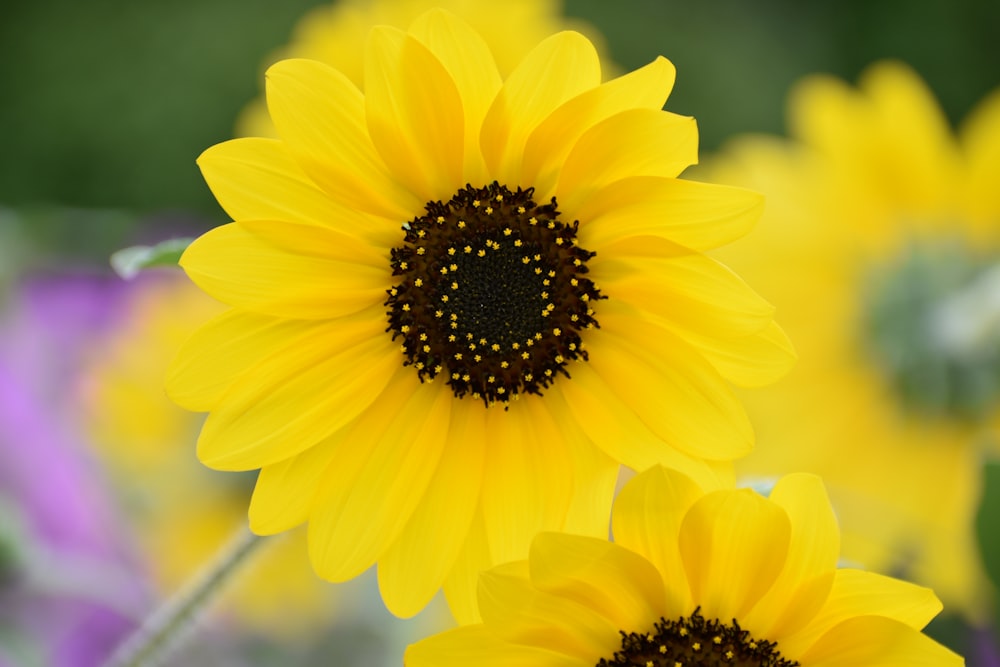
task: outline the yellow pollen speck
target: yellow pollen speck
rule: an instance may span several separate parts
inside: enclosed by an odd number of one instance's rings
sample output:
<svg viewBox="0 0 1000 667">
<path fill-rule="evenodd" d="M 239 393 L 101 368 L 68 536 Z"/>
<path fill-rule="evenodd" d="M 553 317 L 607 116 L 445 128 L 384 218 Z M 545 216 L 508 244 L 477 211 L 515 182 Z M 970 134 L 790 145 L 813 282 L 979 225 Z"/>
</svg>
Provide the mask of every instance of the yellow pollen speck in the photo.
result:
<svg viewBox="0 0 1000 667">
<path fill-rule="evenodd" d="M 758 648 L 758 644 L 754 641 L 750 641 L 748 645 L 751 650 L 755 650 Z"/>
<path fill-rule="evenodd" d="M 579 282 L 576 278 L 572 278 L 570 281 L 571 286 L 578 286 L 578 282 Z"/>
<path fill-rule="evenodd" d="M 655 667 L 654 662 L 651 660 L 650 660 L 646 662 L 646 667 Z"/>
<path fill-rule="evenodd" d="M 460 376 L 457 372 L 455 372 L 451 374 L 451 378 L 456 381 L 459 380 Z"/>
<path fill-rule="evenodd" d="M 422 348 L 422 349 L 424 353 L 428 353 L 431 351 L 431 347 L 428 345 L 424 345 Z"/>
<path fill-rule="evenodd" d="M 463 357 L 462 353 L 458 352 L 460 353 L 455 353 L 454 358 L 457 360 L 461 360 Z"/>
<path fill-rule="evenodd" d="M 442 368 L 440 365 L 435 365 L 434 369 L 434 373 L 436 374 L 441 372 Z M 433 378 L 430 379 L 433 380 Z"/>
<path fill-rule="evenodd" d="M 549 293 L 546 291 L 544 291 L 540 293 L 541 298 L 546 299 L 549 297 Z"/>
<path fill-rule="evenodd" d="M 523 264 L 527 264 L 531 262 L 530 257 L 526 256 L 522 258 L 522 262 Z"/>
<path fill-rule="evenodd" d="M 542 273 L 542 269 L 537 267 L 536 267 L 534 271 L 536 275 Z"/>
<path fill-rule="evenodd" d="M 506 390 L 506 389 L 502 386 L 497 389 L 497 393 L 500 394 L 504 394 Z"/>
<path fill-rule="evenodd" d="M 400 329 L 402 333 L 407 334 L 410 330 L 410 326 L 408 325 L 403 325 Z"/>
<path fill-rule="evenodd" d="M 515 342 L 512 343 L 512 349 L 516 350 L 519 349 L 520 345 L 519 343 L 515 341 Z"/>
<path fill-rule="evenodd" d="M 505 236 L 509 236 L 512 234 L 512 230 L 508 227 L 506 228 L 504 228 L 503 233 Z"/>
<path fill-rule="evenodd" d="M 458 228 L 463 229 L 466 227 L 466 222 L 462 220 L 460 220 L 459 222 L 458 220 L 457 226 Z"/>
<path fill-rule="evenodd" d="M 436 310 L 435 312 L 435 316 L 436 318 L 440 318 L 443 317 L 443 311 L 439 310 Z"/>
<path fill-rule="evenodd" d="M 457 322 L 451 322 L 450 324 L 450 328 L 455 329 L 457 329 L 458 325 Z"/>
<path fill-rule="evenodd" d="M 479 342 L 481 345 L 485 345 L 488 343 L 487 339 L 483 338 L 481 338 L 480 337 Z"/>
<path fill-rule="evenodd" d="M 400 269 L 403 270 L 407 270 L 408 268 L 408 263 L 404 261 L 405 262 L 400 262 Z"/>
<path fill-rule="evenodd" d="M 493 210 L 494 210 L 491 206 L 487 206 L 485 210 L 486 214 L 492 214 Z"/>
<path fill-rule="evenodd" d="M 490 383 L 495 383 L 495 376 L 491 375 L 489 377 L 488 375 L 487 382 Z"/>
<path fill-rule="evenodd" d="M 471 253 L 471 246 L 466 245 L 463 249 L 463 252 L 467 254 Z"/>
<path fill-rule="evenodd" d="M 557 327 L 553 329 L 553 334 L 556 336 L 560 336 L 561 334 L 562 333 L 560 328 Z"/>
<path fill-rule="evenodd" d="M 449 268 L 450 271 L 457 271 L 457 264 L 450 264 L 448 268 Z"/>
<path fill-rule="evenodd" d="M 503 195 L 501 194 L 497 194 L 495 197 L 495 201 L 500 202 L 504 201 L 503 200 Z"/>
<path fill-rule="evenodd" d="M 452 282 L 450 287 L 451 287 L 452 290 L 457 290 L 458 288 L 458 283 L 456 282 Z"/>
<path fill-rule="evenodd" d="M 478 199 L 473 201 L 473 206 L 475 207 L 479 207 L 481 204 L 480 199 L 479 201 Z"/>
<path fill-rule="evenodd" d="M 539 332 L 535 334 L 534 338 L 537 340 L 541 340 L 543 336 L 541 336 L 543 335 Z"/>
<path fill-rule="evenodd" d="M 530 359 L 530 353 L 526 352 L 522 352 L 521 357 L 526 360 L 529 359 Z"/>
<path fill-rule="evenodd" d="M 447 274 L 448 273 L 448 269 L 447 267 L 443 267 L 440 269 L 440 273 L 443 275 Z"/>
<path fill-rule="evenodd" d="M 410 311 L 410 305 L 407 303 L 406 303 L 402 305 L 402 310 L 407 312 Z"/>
<path fill-rule="evenodd" d="M 557 363 L 562 363 L 566 360 L 565 359 L 562 355 L 556 355 L 553 360 Z"/>
<path fill-rule="evenodd" d="M 474 354 L 474 361 L 478 363 L 478 361 L 479 363 L 482 359 L 481 355 L 476 354 L 475 356 Z"/>
<path fill-rule="evenodd" d="M 422 278 L 418 278 L 414 280 L 414 285 L 417 287 L 421 287 L 423 284 Z"/>
<path fill-rule="evenodd" d="M 485 249 L 481 249 L 477 251 L 477 256 L 482 257 L 484 257 L 486 253 L 485 254 Z"/>
<path fill-rule="evenodd" d="M 422 333 L 419 335 L 419 339 L 422 341 L 426 341 L 427 339 L 427 335 L 426 333 Z"/>
<path fill-rule="evenodd" d="M 667 648 L 666 645 L 660 645 L 659 650 L 659 651 L 661 654 L 665 654 L 667 652 Z"/>
<path fill-rule="evenodd" d="M 470 375 L 468 374 L 463 374 L 462 379 L 464 382 L 468 382 L 470 379 Z"/>
<path fill-rule="evenodd" d="M 422 229 L 418 231 L 418 237 L 420 238 L 424 238 L 426 235 L 426 231 Z"/>
<path fill-rule="evenodd" d="M 457 337 L 453 334 L 450 334 L 448 337 L 449 342 L 455 342 L 456 338 Z"/>
<path fill-rule="evenodd" d="M 500 366 L 505 369 L 509 367 L 509 361 L 508 363 L 505 359 L 504 361 L 501 361 Z"/>
<path fill-rule="evenodd" d="M 731 650 L 727 650 L 726 654 L 725 655 L 726 658 L 731 660 L 734 656 L 734 652 Z"/>
<path fill-rule="evenodd" d="M 532 339 L 528 339 L 527 341 L 526 339 L 526 345 L 529 346 L 529 347 L 534 345 L 534 341 Z"/>
<path fill-rule="evenodd" d="M 500 349 L 500 345 L 496 343 L 493 343 L 491 347 L 492 350 L 495 351 L 499 351 Z"/>
<path fill-rule="evenodd" d="M 579 258 L 575 258 L 573 264 L 574 262 L 574 266 L 580 266 L 582 263 L 580 259 Z"/>
<path fill-rule="evenodd" d="M 563 245 L 564 241 L 562 237 L 557 237 L 555 241 L 556 244 L 559 245 Z"/>
<path fill-rule="evenodd" d="M 552 370 L 550 369 L 546 369 L 545 372 L 544 372 L 546 376 L 551 376 L 552 374 Z"/>
<path fill-rule="evenodd" d="M 721 636 L 714 636 L 712 640 L 714 644 L 719 645 L 723 642 Z"/>
<path fill-rule="evenodd" d="M 688 633 L 687 629 L 682 627 L 679 631 L 679 635 L 682 637 L 687 637 Z"/>
<path fill-rule="evenodd" d="M 398 295 L 398 291 L 397 288 L 393 287 L 390 291 L 390 295 L 392 296 L 396 296 Z"/>
<path fill-rule="evenodd" d="M 474 351 L 476 348 L 476 344 L 474 343 L 470 343 L 468 347 L 469 347 L 470 351 Z"/>
<path fill-rule="evenodd" d="M 527 373 L 524 375 L 524 379 L 527 383 L 528 382 L 532 381 L 533 377 L 532 373 Z"/>
<path fill-rule="evenodd" d="M 543 280 L 543 285 L 546 286 L 546 287 L 550 285 L 550 280 L 547 278 Z"/>
<path fill-rule="evenodd" d="M 541 259 L 541 255 L 539 254 L 535 254 L 533 258 L 536 261 L 540 261 Z"/>
<path fill-rule="evenodd" d="M 456 251 L 454 247 L 449 247 L 447 250 L 448 255 L 452 256 L 455 255 Z"/>
<path fill-rule="evenodd" d="M 538 221 L 536 217 L 531 217 L 529 220 L 529 224 L 532 225 L 537 225 Z"/>
<path fill-rule="evenodd" d="M 526 211 L 525 207 L 521 206 L 520 205 L 517 209 L 518 214 L 522 214 L 526 212 Z"/>
<path fill-rule="evenodd" d="M 589 296 L 590 295 L 585 293 L 580 297 L 582 301 L 587 302 L 588 302 L 590 298 Z"/>
<path fill-rule="evenodd" d="M 579 318 L 577 314 L 572 314 L 570 318 L 571 320 L 571 321 L 575 322 L 579 320 Z"/>
<path fill-rule="evenodd" d="M 679 661 L 675 661 L 674 666 L 675 667 L 683 667 L 683 663 L 682 663 Z"/>
<path fill-rule="evenodd" d="M 522 242 L 521 239 L 515 239 L 514 244 L 515 247 L 520 247 L 522 246 Z"/>
<path fill-rule="evenodd" d="M 556 273 L 554 270 L 550 270 L 548 273 L 548 277 L 552 278 L 555 277 Z"/>
<path fill-rule="evenodd" d="M 442 216 L 437 216 L 436 221 L 436 222 L 440 224 L 445 222 L 445 218 Z"/>
<path fill-rule="evenodd" d="M 543 317 L 547 317 L 549 315 L 549 311 L 547 310 L 542 310 L 541 312 L 541 316 Z"/>
<path fill-rule="evenodd" d="M 424 247 L 418 247 L 416 251 L 418 255 L 424 255 L 425 253 L 426 252 Z"/>
<path fill-rule="evenodd" d="M 449 299 L 448 295 L 442 295 L 441 300 L 443 302 L 447 302 Z"/>
<path fill-rule="evenodd" d="M 554 229 L 555 225 L 555 222 L 553 221 L 549 221 L 548 226 L 547 224 L 548 229 Z"/>
<path fill-rule="evenodd" d="M 692 649 L 695 651 L 700 651 L 701 647 L 701 643 L 699 642 L 694 642 L 692 645 Z"/>
<path fill-rule="evenodd" d="M 417 370 L 421 370 L 424 368 L 424 364 L 422 362 L 418 362 L 414 364 L 414 366 Z"/>
</svg>

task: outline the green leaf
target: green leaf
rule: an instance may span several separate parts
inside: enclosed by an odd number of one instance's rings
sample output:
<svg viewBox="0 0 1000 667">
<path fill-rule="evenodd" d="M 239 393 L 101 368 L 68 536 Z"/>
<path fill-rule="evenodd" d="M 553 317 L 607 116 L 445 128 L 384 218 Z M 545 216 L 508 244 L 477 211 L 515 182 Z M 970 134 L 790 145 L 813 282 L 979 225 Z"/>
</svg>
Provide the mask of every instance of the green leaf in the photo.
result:
<svg viewBox="0 0 1000 667">
<path fill-rule="evenodd" d="M 983 468 L 983 495 L 976 519 L 976 525 L 981 553 L 986 570 L 989 576 L 996 585 L 1000 585 L 1000 462 L 987 462 Z"/>
<path fill-rule="evenodd" d="M 122 249 L 111 255 L 110 262 L 112 267 L 118 275 L 127 280 L 132 279 L 145 269 L 160 266 L 176 266 L 183 252 L 194 239 L 190 238 L 178 238 L 164 241 L 153 246 L 134 246 Z"/>
</svg>

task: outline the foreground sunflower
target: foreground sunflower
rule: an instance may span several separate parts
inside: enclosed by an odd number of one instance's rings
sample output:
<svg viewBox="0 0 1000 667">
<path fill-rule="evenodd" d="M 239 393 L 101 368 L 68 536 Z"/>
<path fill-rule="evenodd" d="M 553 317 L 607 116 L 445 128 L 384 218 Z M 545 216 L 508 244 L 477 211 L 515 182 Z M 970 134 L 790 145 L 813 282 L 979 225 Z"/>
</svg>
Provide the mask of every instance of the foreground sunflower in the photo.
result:
<svg viewBox="0 0 1000 667">
<path fill-rule="evenodd" d="M 752 449 L 752 429 L 727 380 L 748 385 L 769 382 L 787 369 L 793 355 L 767 304 L 728 269 L 700 253 L 744 233 L 760 212 L 760 196 L 743 190 L 682 181 L 676 176 L 696 159 L 697 132 L 693 119 L 661 111 L 675 74 L 665 58 L 603 85 L 594 46 L 578 33 L 562 32 L 545 40 L 503 81 L 482 39 L 457 17 L 439 10 L 423 14 L 406 33 L 386 26 L 373 30 L 367 43 L 364 95 L 339 72 L 312 60 L 281 61 L 268 71 L 268 105 L 281 140 L 247 138 L 216 145 L 198 159 L 206 181 L 235 222 L 207 233 L 188 248 L 180 262 L 195 283 L 233 308 L 195 335 L 178 356 L 168 379 L 170 393 L 182 406 L 210 412 L 198 444 L 198 456 L 209 466 L 230 471 L 261 468 L 250 508 L 251 529 L 269 535 L 308 521 L 310 554 L 317 573 L 335 582 L 355 577 L 377 561 L 383 600 L 398 616 L 414 615 L 442 585 L 458 618 L 475 619 L 475 574 L 489 564 L 522 558 L 539 529 L 605 535 L 619 462 L 637 469 L 668 462 L 704 480 L 732 475 L 730 461 Z"/>
<path fill-rule="evenodd" d="M 878 571 L 900 574 L 933 587 L 948 608 L 961 609 L 974 620 L 985 614 L 992 595 L 979 560 L 974 523 L 981 487 L 981 466 L 987 429 L 995 429 L 1000 411 L 1000 305 L 996 298 L 1000 284 L 1000 201 L 995 179 L 1000 171 L 1000 95 L 994 95 L 973 114 L 956 140 L 928 89 L 913 71 L 898 63 L 881 63 L 866 71 L 857 90 L 831 77 L 813 77 L 800 84 L 791 99 L 792 140 L 762 137 L 741 139 L 719 158 L 713 178 L 756 188 L 768 195 L 768 213 L 755 233 L 723 256 L 774 301 L 803 359 L 794 372 L 773 388 L 747 397 L 762 445 L 737 468 L 743 474 L 770 475 L 799 470 L 817 473 L 826 481 L 844 527 L 846 557 Z"/>
<path fill-rule="evenodd" d="M 300 19 L 294 29 L 291 41 L 271 56 L 266 64 L 289 58 L 304 58 L 321 61 L 334 67 L 359 87 L 364 84 L 364 51 L 366 35 L 373 26 L 386 25 L 404 28 L 424 12 L 439 7 L 458 15 L 480 34 L 489 47 L 501 76 L 507 76 L 526 54 L 541 40 L 559 30 L 572 29 L 585 35 L 601 50 L 602 40 L 599 32 L 581 20 L 563 16 L 561 0 L 506 0 L 501 5 L 480 0 L 339 0 L 315 8 Z M 253 100 L 243 111 L 237 122 L 237 135 L 242 136 L 277 136 L 263 97 Z M 608 59 L 602 54 L 606 76 Z"/>
<path fill-rule="evenodd" d="M 897 665 L 941 667 L 963 665 L 965 661 L 919 632 L 942 608 L 931 590 L 860 570 L 838 569 L 839 529 L 821 481 L 815 476 L 795 473 L 778 481 L 768 499 L 748 489 L 703 490 L 690 477 L 656 466 L 628 482 L 618 497 L 613 514 L 614 543 L 590 537 L 545 532 L 534 539 L 528 560 L 499 566 L 481 575 L 478 600 L 484 622 L 443 632 L 407 648 L 406 667 L 457 667 L 467 665 L 519 665 L 527 667 L 795 667 L 888 667 Z"/>
</svg>

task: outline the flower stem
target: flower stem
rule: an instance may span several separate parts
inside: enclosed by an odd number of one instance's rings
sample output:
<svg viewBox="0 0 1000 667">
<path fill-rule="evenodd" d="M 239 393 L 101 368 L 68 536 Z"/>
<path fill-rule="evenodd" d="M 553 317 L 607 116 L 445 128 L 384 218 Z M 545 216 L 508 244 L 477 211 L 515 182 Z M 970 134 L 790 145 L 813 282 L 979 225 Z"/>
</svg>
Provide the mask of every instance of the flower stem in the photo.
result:
<svg viewBox="0 0 1000 667">
<path fill-rule="evenodd" d="M 224 589 L 225 584 L 254 550 L 254 546 L 263 540 L 242 525 L 220 551 L 216 558 L 206 566 L 176 594 L 158 609 L 120 646 L 106 663 L 104 667 L 145 667 L 161 664 L 182 638 L 186 636 L 210 602 Z"/>
</svg>

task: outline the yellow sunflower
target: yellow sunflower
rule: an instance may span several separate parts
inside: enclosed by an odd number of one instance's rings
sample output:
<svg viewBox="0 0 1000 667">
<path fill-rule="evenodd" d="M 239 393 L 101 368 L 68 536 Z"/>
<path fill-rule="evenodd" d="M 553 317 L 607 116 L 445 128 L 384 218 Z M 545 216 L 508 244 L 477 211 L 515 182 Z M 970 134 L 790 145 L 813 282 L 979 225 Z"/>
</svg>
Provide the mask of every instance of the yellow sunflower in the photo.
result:
<svg viewBox="0 0 1000 667">
<path fill-rule="evenodd" d="M 404 660 L 407 667 L 457 667 L 465 665 L 543 667 L 677 667 L 700 666 L 764 667 L 822 667 L 959 666 L 965 661 L 919 632 L 942 608 L 931 590 L 861 570 L 837 568 L 840 531 L 820 479 L 809 474 L 794 474 L 780 479 L 767 499 L 748 489 L 703 490 L 690 477 L 656 466 L 628 482 L 617 499 L 613 519 L 615 543 L 584 536 L 543 532 L 534 539 L 528 559 L 500 566 L 481 574 L 478 597 L 483 623 L 450 630 L 409 646 Z"/>
<path fill-rule="evenodd" d="M 456 16 L 436 9 L 419 17 L 408 31 L 377 27 L 367 41 L 364 94 L 338 71 L 313 60 L 285 60 L 268 70 L 268 106 L 282 139 L 245 138 L 213 146 L 198 161 L 218 201 L 236 221 L 200 237 L 186 251 L 180 263 L 198 286 L 233 307 L 186 343 L 168 378 L 169 393 L 186 408 L 209 411 L 197 452 L 208 466 L 226 470 L 261 469 L 250 507 L 250 527 L 260 534 L 277 533 L 308 521 L 311 562 L 320 575 L 335 582 L 352 578 L 376 562 L 384 601 L 395 614 L 409 617 L 443 587 L 458 618 L 475 619 L 475 574 L 486 565 L 524 557 L 533 534 L 550 528 L 604 536 L 619 462 L 637 469 L 668 462 L 702 478 L 732 475 L 729 461 L 750 451 L 753 431 L 728 381 L 750 385 L 770 382 L 789 367 L 793 355 L 767 304 L 732 272 L 700 252 L 743 234 L 759 214 L 762 199 L 749 191 L 682 181 L 675 177 L 696 159 L 697 130 L 693 119 L 662 111 L 675 71 L 665 58 L 602 85 L 598 55 L 588 40 L 576 32 L 561 32 L 542 42 L 503 80 L 484 41 Z"/>
<path fill-rule="evenodd" d="M 793 93 L 791 105 L 792 140 L 753 136 L 737 141 L 714 165 L 712 180 L 756 187 L 768 196 L 768 210 L 759 228 L 741 245 L 722 255 L 774 301 L 803 361 L 777 386 L 747 397 L 761 439 L 759 448 L 737 467 L 742 474 L 768 475 L 800 470 L 818 473 L 827 483 L 845 531 L 845 556 L 873 570 L 904 575 L 933 587 L 946 603 L 979 618 L 992 596 L 979 562 L 973 520 L 980 496 L 983 431 L 1000 416 L 1000 317 L 998 260 L 1000 256 L 1000 95 L 994 95 L 974 113 L 956 140 L 931 94 L 915 73 L 898 62 L 876 64 L 863 75 L 858 90 L 826 75 L 807 79 Z"/>
<path fill-rule="evenodd" d="M 177 407 L 163 393 L 163 376 L 178 347 L 196 328 L 224 310 L 223 306 L 205 295 L 182 276 L 143 276 L 124 290 L 118 306 L 126 316 L 99 346 L 90 364 L 83 387 L 86 413 L 82 426 L 108 467 L 135 526 L 143 552 L 161 592 L 169 596 L 200 570 L 243 523 L 254 479 L 227 475 L 205 469 L 195 461 L 186 445 L 201 426 L 201 418 Z M 330 620 L 335 602 L 310 569 L 304 554 L 306 533 L 300 530 L 289 538 L 260 551 L 249 565 L 246 574 L 228 588 L 219 610 L 242 626 L 274 636 L 299 636 Z"/>
<path fill-rule="evenodd" d="M 599 32 L 584 21 L 562 15 L 562 0 L 507 0 L 501 4 L 472 0 L 340 0 L 331 4 L 317 7 L 308 13 L 297 23 L 290 43 L 273 54 L 268 60 L 268 64 L 289 58 L 304 58 L 321 61 L 334 67 L 360 88 L 364 82 L 364 53 L 366 36 L 371 28 L 378 25 L 390 25 L 403 29 L 424 12 L 439 7 L 459 16 L 478 32 L 489 47 L 501 76 L 505 77 L 537 43 L 554 32 L 571 29 L 586 35 L 599 50 L 607 77 L 609 69 L 616 70 L 604 53 L 603 40 Z M 237 136 L 277 136 L 263 97 L 247 104 L 237 121 Z"/>
</svg>

